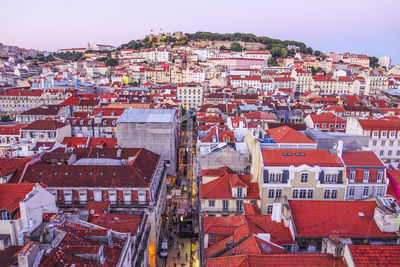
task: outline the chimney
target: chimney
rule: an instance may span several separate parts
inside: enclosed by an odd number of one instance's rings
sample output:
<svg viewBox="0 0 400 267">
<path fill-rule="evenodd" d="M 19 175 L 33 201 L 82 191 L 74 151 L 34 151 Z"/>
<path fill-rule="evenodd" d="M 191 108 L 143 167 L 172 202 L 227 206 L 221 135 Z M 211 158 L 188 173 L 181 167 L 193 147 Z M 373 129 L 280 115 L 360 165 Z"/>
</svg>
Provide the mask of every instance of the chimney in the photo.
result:
<svg viewBox="0 0 400 267">
<path fill-rule="evenodd" d="M 277 222 L 281 222 L 282 220 L 283 204 L 281 203 L 273 203 L 273 208 L 272 213 L 271 220 Z"/>
<path fill-rule="evenodd" d="M 32 267 L 38 254 L 40 250 L 38 243 L 34 242 L 28 242 L 23 248 L 22 247 L 18 253 L 18 266 L 21 267 Z"/>
<path fill-rule="evenodd" d="M 399 217 L 400 212 L 400 208 L 397 203 L 395 199 L 391 197 L 382 197 L 376 200 L 376 207 L 374 211 L 374 220 L 378 227 L 382 232 L 390 233 L 399 232 L 399 226 L 397 222 Z"/>
<path fill-rule="evenodd" d="M 120 158 L 122 153 L 122 149 L 120 148 L 118 149 L 117 150 L 116 156 L 119 158 Z"/>
<path fill-rule="evenodd" d="M 342 157 L 343 147 L 343 141 L 341 140 L 339 140 L 337 146 L 337 153 L 340 158 Z"/>
</svg>

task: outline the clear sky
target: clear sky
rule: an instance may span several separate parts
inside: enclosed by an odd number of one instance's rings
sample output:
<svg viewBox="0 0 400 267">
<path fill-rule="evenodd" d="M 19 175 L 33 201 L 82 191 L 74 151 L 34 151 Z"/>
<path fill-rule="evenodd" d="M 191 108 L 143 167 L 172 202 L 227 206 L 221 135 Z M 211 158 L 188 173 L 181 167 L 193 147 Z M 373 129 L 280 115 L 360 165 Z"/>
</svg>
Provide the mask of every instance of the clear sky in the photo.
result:
<svg viewBox="0 0 400 267">
<path fill-rule="evenodd" d="M 400 64 L 400 0 L 246 0 L 204 0 L 198 1 L 184 0 L 36 0 L 1 1 L 1 10 L 0 43 L 44 50 L 55 50 L 61 48 L 85 47 L 88 42 L 117 45 L 136 39 L 143 38 L 152 28 L 156 34 L 161 28 L 163 32 L 181 31 L 186 32 L 206 31 L 224 33 L 242 32 L 275 38 L 302 41 L 314 49 L 324 51 L 361 53 L 379 57 L 388 54 L 396 64 Z"/>
</svg>

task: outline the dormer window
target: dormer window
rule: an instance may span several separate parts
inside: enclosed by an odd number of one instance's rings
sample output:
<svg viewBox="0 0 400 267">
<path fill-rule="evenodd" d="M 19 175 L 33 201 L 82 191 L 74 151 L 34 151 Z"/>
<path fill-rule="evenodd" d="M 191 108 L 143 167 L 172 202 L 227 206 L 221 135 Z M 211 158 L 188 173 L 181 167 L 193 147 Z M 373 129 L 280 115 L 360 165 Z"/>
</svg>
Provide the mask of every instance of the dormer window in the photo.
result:
<svg viewBox="0 0 400 267">
<path fill-rule="evenodd" d="M 369 174 L 370 174 L 369 170 L 364 170 L 363 173 L 363 182 L 366 183 L 368 182 L 369 178 Z"/>
<path fill-rule="evenodd" d="M 243 189 L 241 188 L 237 188 L 237 197 L 243 197 Z"/>
<path fill-rule="evenodd" d="M 82 119 L 80 122 L 80 125 L 83 125 L 84 121 Z"/>
<path fill-rule="evenodd" d="M 11 215 L 9 211 L 2 211 L 2 220 L 11 220 Z"/>
<path fill-rule="evenodd" d="M 107 121 L 105 119 L 103 122 L 103 125 L 106 125 Z"/>
<path fill-rule="evenodd" d="M 356 174 L 356 171 L 355 170 L 351 170 L 349 174 L 349 179 L 353 182 L 354 182 Z"/>
<path fill-rule="evenodd" d="M 377 182 L 380 183 L 382 182 L 383 178 L 384 171 L 383 170 L 379 170 L 377 173 Z"/>
</svg>

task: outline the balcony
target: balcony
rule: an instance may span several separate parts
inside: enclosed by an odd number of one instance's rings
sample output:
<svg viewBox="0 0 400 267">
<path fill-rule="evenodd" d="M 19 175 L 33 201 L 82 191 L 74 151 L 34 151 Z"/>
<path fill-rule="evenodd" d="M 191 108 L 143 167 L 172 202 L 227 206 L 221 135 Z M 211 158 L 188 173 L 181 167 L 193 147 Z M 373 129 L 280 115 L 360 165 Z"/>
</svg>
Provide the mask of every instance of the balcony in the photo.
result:
<svg viewBox="0 0 400 267">
<path fill-rule="evenodd" d="M 225 209 L 211 210 L 203 209 L 202 212 L 204 213 L 211 214 L 217 214 L 228 215 L 232 214 L 237 215 L 244 214 L 244 210 L 230 209 Z"/>
</svg>

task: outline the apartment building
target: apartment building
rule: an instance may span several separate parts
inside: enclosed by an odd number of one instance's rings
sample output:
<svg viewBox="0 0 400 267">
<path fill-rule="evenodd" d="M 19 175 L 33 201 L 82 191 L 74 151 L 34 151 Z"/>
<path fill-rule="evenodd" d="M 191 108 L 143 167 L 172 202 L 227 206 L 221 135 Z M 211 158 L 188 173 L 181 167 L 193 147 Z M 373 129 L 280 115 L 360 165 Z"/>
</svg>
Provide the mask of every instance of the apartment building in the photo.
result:
<svg viewBox="0 0 400 267">
<path fill-rule="evenodd" d="M 379 158 L 385 162 L 389 162 L 396 161 L 400 159 L 400 120 L 368 119 L 348 118 L 347 123 L 346 132 L 348 133 L 362 135 L 370 137 L 369 146 L 370 150 L 374 151 Z"/>
<path fill-rule="evenodd" d="M 198 109 L 203 104 L 203 100 L 204 96 L 203 89 L 201 85 L 196 83 L 188 83 L 184 84 L 179 84 L 177 90 L 177 97 L 182 103 L 182 107 L 186 108 L 187 109 L 193 108 Z"/>
</svg>

